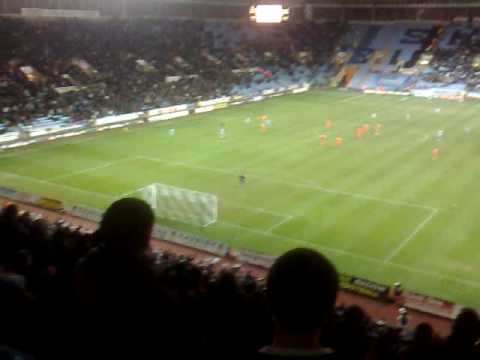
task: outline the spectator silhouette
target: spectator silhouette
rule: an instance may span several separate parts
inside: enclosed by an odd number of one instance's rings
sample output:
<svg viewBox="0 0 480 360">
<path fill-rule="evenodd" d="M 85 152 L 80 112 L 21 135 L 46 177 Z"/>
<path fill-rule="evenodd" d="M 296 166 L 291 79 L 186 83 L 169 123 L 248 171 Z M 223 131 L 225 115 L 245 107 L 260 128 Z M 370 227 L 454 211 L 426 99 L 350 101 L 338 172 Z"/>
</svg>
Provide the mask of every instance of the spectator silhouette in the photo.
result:
<svg viewBox="0 0 480 360">
<path fill-rule="evenodd" d="M 154 214 L 149 205 L 139 199 L 126 198 L 114 202 L 106 211 L 101 221 L 99 229 L 93 235 L 98 246 L 79 262 L 77 270 L 77 293 L 81 316 L 79 320 L 84 330 L 77 338 L 82 339 L 81 347 L 87 352 L 80 356 L 110 358 L 132 356 L 137 357 L 150 356 L 159 345 L 164 349 L 169 342 L 166 334 L 171 331 L 167 314 L 172 314 L 176 308 L 168 301 L 168 297 L 161 293 L 156 281 L 153 266 L 149 256 L 149 244 L 154 222 Z M 155 330 L 150 329 L 155 323 Z"/>
<path fill-rule="evenodd" d="M 424 359 L 433 358 L 434 353 L 433 353 L 435 341 L 433 330 L 429 323 L 420 323 L 415 329 L 414 333 L 413 338 L 409 344 L 404 349 L 401 354 L 401 359 L 410 360 L 420 360 Z"/>
<path fill-rule="evenodd" d="M 264 348 L 260 351 L 260 358 L 281 358 L 292 359 L 308 357 L 326 359 L 332 357 L 333 351 L 323 346 L 320 342 L 320 337 L 325 330 L 329 321 L 334 316 L 334 308 L 339 285 L 338 275 L 334 266 L 321 254 L 313 250 L 301 248 L 289 251 L 278 258 L 270 270 L 267 281 L 267 298 L 274 324 L 273 337 L 273 344 Z"/>
<path fill-rule="evenodd" d="M 480 338 L 480 320 L 478 315 L 475 310 L 466 308 L 462 310 L 455 320 L 452 329 L 452 331 L 445 341 L 444 347 L 441 355 L 446 359 L 451 359 L 455 358 L 460 359 L 478 359 L 478 349 L 476 349 L 476 344 Z"/>
<path fill-rule="evenodd" d="M 153 274 L 149 265 L 147 254 L 154 221 L 154 215 L 149 205 L 140 200 L 132 198 L 126 198 L 114 202 L 106 211 L 101 221 L 99 229 L 94 233 L 93 237 L 98 246 L 92 251 L 79 264 L 77 282 L 79 301 L 84 304 L 110 304 L 113 299 L 116 303 L 120 297 L 125 302 L 135 302 L 148 286 L 149 279 Z M 131 292 L 126 290 L 130 288 L 137 291 Z"/>
<path fill-rule="evenodd" d="M 334 347 L 337 353 L 338 358 L 347 360 L 365 359 L 370 349 L 370 340 L 368 335 L 369 331 L 370 320 L 362 308 L 358 306 L 349 306 L 344 312 L 342 317 L 337 320 L 336 328 L 334 333 L 335 345 Z"/>
</svg>

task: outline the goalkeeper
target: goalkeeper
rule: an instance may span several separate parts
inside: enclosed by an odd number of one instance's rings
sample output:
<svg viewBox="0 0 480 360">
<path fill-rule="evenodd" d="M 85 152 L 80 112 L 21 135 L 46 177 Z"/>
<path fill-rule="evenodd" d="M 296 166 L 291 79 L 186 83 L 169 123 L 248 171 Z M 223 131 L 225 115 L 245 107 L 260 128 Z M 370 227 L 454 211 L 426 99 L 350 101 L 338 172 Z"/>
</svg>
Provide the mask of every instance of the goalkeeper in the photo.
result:
<svg viewBox="0 0 480 360">
<path fill-rule="evenodd" d="M 246 176 L 244 174 L 240 174 L 242 175 L 239 175 L 239 181 L 241 185 L 245 184 L 246 182 Z"/>
</svg>

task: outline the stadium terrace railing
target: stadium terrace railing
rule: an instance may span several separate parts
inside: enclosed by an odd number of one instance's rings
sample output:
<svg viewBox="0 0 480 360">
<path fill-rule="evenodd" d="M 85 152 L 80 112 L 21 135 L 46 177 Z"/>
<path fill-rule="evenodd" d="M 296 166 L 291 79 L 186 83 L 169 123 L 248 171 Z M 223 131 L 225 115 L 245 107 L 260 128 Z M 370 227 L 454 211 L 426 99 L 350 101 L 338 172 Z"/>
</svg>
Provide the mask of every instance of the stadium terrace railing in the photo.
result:
<svg viewBox="0 0 480 360">
<path fill-rule="evenodd" d="M 413 292 L 405 291 L 400 295 L 395 295 L 390 286 L 347 274 L 340 274 L 340 286 L 342 290 L 350 292 L 383 302 L 394 302 L 413 310 L 448 319 L 454 319 L 460 312 L 463 306 L 452 302 Z M 257 253 L 249 250 L 232 249 L 227 245 L 158 224 L 154 226 L 153 238 L 177 244 L 212 254 L 221 257 L 231 256 L 241 263 L 267 268 L 273 264 L 275 257 Z M 101 221 L 103 211 L 85 206 L 71 205 L 59 200 L 34 195 L 0 186 L 0 198 L 24 203 L 49 210 L 66 213 L 70 215 L 97 223 Z"/>
</svg>

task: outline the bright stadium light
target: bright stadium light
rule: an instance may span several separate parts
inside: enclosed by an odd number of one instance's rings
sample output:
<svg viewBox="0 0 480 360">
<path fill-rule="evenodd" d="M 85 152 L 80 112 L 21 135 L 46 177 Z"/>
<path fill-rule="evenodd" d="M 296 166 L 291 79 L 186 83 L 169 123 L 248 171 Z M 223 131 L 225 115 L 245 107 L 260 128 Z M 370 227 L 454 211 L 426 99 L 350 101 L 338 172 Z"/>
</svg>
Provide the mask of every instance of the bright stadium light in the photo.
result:
<svg viewBox="0 0 480 360">
<path fill-rule="evenodd" d="M 263 5 L 258 5 L 250 7 L 250 19 L 258 23 L 280 23 L 288 20 L 289 16 L 289 9 L 277 4 L 261 4 Z"/>
</svg>

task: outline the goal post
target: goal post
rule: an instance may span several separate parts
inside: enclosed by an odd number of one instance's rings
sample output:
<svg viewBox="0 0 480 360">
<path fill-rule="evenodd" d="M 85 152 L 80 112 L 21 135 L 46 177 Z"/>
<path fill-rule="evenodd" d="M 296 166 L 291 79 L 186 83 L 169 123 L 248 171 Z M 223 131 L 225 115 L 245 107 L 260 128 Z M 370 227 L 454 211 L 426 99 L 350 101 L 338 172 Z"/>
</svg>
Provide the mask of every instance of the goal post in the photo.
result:
<svg viewBox="0 0 480 360">
<path fill-rule="evenodd" d="M 150 204 L 156 216 L 160 218 L 173 220 L 196 225 L 207 226 L 216 222 L 218 218 L 218 200 L 215 195 L 178 187 L 176 187 L 160 183 L 154 183 L 136 191 L 136 195 Z"/>
</svg>

